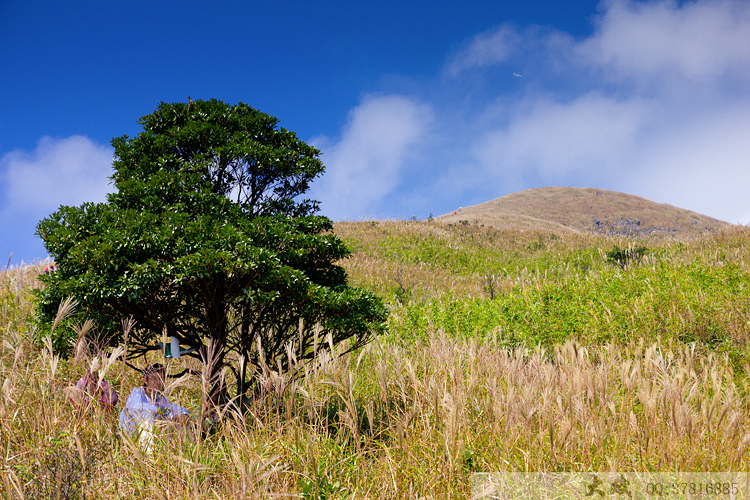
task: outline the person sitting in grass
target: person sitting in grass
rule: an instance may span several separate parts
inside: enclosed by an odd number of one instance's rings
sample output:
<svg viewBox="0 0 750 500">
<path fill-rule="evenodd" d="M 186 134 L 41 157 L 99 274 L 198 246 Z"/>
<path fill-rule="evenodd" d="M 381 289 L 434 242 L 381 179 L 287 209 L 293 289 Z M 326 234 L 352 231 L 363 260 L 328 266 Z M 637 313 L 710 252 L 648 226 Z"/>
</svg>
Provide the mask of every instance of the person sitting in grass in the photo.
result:
<svg viewBox="0 0 750 500">
<path fill-rule="evenodd" d="M 100 380 L 99 371 L 97 366 L 92 367 L 86 366 L 86 372 L 82 378 L 78 380 L 75 388 L 71 387 L 68 391 L 68 395 L 73 403 L 83 410 L 89 408 L 92 400 L 96 399 L 104 410 L 108 411 L 112 411 L 117 403 L 119 398 L 118 394 L 104 378 Z"/>
<path fill-rule="evenodd" d="M 144 449 L 150 453 L 153 445 L 153 435 L 155 431 L 169 436 L 172 428 L 180 430 L 188 423 L 190 415 L 188 410 L 169 401 L 163 393 L 166 370 L 161 364 L 151 364 L 143 372 L 143 386 L 134 388 L 127 400 L 120 414 L 120 426 L 123 431 L 131 436 L 139 432 L 139 442 Z"/>
</svg>

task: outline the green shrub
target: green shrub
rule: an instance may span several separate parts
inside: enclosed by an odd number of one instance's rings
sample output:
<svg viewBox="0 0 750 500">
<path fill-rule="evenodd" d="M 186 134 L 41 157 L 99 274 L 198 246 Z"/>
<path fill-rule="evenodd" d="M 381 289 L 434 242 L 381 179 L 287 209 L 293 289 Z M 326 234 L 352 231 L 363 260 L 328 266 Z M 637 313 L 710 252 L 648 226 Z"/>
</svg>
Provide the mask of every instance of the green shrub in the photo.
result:
<svg viewBox="0 0 750 500">
<path fill-rule="evenodd" d="M 639 264 L 644 256 L 648 253 L 648 249 L 642 246 L 636 247 L 621 248 L 615 245 L 607 254 L 607 262 L 617 265 L 623 269 L 624 269 L 631 264 Z"/>
</svg>

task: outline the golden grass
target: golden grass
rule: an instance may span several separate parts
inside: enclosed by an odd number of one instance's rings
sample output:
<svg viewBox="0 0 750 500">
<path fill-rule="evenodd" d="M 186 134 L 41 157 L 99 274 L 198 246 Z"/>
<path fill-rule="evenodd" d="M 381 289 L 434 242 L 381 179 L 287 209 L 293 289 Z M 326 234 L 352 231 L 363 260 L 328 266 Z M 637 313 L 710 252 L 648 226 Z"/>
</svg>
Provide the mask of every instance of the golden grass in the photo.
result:
<svg viewBox="0 0 750 500">
<path fill-rule="evenodd" d="M 451 337 L 429 326 L 421 340 L 408 342 L 391 333 L 344 359 L 331 356 L 331 348 L 321 338 L 319 368 L 301 367 L 297 381 L 268 369 L 256 374 L 264 391 L 244 414 L 225 408 L 222 425 L 214 435 L 158 443 L 151 457 L 118 432 L 116 418 L 93 406 L 88 413 L 77 413 L 62 390 L 80 377 L 83 364 L 97 355 L 110 368 L 107 376 L 124 398 L 141 381 L 136 373 L 114 369 L 117 353 L 98 353 L 89 348 L 76 350 L 79 359 L 62 359 L 34 339 L 45 337 L 29 328 L 32 311 L 28 289 L 38 285 L 39 267 L 4 271 L 0 276 L 0 442 L 3 446 L 0 492 L 3 498 L 81 497 L 92 498 L 317 498 L 467 498 L 473 471 L 744 471 L 750 467 L 750 371 L 738 374 L 727 358 L 698 345 L 664 341 L 580 346 L 572 341 L 550 349 L 503 349 L 499 331 L 480 339 Z M 424 261 L 400 261 L 398 252 L 388 253 L 388 237 L 395 246 L 405 237 L 431 238 L 460 252 L 481 248 L 525 262 L 544 251 L 550 256 L 607 248 L 620 240 L 574 235 L 552 238 L 545 233 L 405 222 L 336 224 L 336 233 L 357 245 L 353 257 L 343 263 L 355 282 L 373 289 L 392 289 L 401 279 L 407 287 L 430 296 L 447 292 L 483 295 L 482 270 L 468 265 L 460 272 Z M 667 243 L 657 248 L 674 261 L 732 264 L 748 271 L 750 238 L 745 227 L 684 243 Z M 173 388 L 172 399 L 198 413 L 205 396 L 205 380 L 194 379 Z M 523 266 L 498 275 L 498 287 L 531 286 L 552 278 Z"/>
<path fill-rule="evenodd" d="M 666 204 L 661 204 L 636 196 L 594 188 L 546 187 L 513 193 L 478 205 L 462 208 L 436 218 L 444 223 L 457 223 L 461 220 L 505 229 L 521 227 L 558 232 L 581 231 L 587 232 L 594 229 L 594 219 L 598 218 L 605 227 L 613 226 L 621 217 L 642 222 L 640 228 L 646 231 L 666 227 L 677 231 L 657 231 L 655 235 L 678 236 L 693 236 L 730 227 L 728 223 L 700 214 Z"/>
<path fill-rule="evenodd" d="M 267 391 L 246 416 L 227 411 L 222 429 L 210 438 L 158 443 L 153 456 L 144 455 L 135 444 L 119 434 L 112 416 L 95 409 L 88 416 L 76 413 L 59 389 L 76 377 L 65 364 L 57 374 L 17 350 L 32 353 L 34 348 L 24 343 L 3 346 L 3 359 L 22 358 L 14 367 L 3 364 L 3 397 L 0 406 L 0 434 L 6 450 L 2 466 L 4 493 L 8 498 L 33 498 L 34 487 L 52 491 L 78 470 L 80 491 L 90 498 L 259 498 L 277 494 L 296 496 L 302 491 L 331 493 L 332 498 L 447 498 L 467 496 L 471 472 L 502 470 L 538 471 L 745 470 L 749 465 L 748 379 L 736 380 L 724 359 L 702 355 L 691 347 L 631 345 L 624 349 L 608 346 L 587 349 L 569 342 L 552 352 L 500 349 L 491 342 L 454 341 L 437 332 L 426 342 L 406 346 L 383 339 L 365 348 L 359 355 L 327 362 L 320 371 L 309 372 L 279 396 Z M 198 381 L 171 396 L 188 407 L 200 401 Z M 58 477 L 37 463 L 54 465 L 69 475 Z M 127 392 L 139 379 L 128 375 L 120 381 Z"/>
</svg>

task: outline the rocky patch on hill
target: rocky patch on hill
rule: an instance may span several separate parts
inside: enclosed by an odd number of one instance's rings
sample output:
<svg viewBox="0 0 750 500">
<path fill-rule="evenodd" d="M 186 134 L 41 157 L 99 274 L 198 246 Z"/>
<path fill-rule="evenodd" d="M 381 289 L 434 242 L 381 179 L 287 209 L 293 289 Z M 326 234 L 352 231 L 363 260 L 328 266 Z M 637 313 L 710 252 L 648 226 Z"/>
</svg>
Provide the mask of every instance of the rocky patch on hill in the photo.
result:
<svg viewBox="0 0 750 500">
<path fill-rule="evenodd" d="M 678 228 L 666 226 L 652 227 L 644 227 L 640 220 L 622 217 L 618 219 L 613 223 L 609 224 L 595 217 L 593 223 L 593 231 L 599 234 L 610 236 L 634 236 L 649 235 L 659 233 L 675 233 L 680 232 Z"/>
</svg>

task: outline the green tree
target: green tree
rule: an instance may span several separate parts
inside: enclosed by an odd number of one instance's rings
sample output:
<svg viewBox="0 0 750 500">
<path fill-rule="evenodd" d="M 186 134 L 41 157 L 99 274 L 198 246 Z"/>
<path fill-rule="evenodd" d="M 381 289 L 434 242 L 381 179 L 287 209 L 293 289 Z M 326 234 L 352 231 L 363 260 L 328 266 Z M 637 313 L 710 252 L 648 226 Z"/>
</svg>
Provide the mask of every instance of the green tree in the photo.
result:
<svg viewBox="0 0 750 500">
<path fill-rule="evenodd" d="M 301 197 L 324 170 L 319 151 L 298 139 L 294 133 L 278 127 L 278 120 L 245 104 L 229 105 L 217 100 L 160 104 L 155 112 L 140 119 L 143 131 L 133 139 L 123 136 L 112 140 L 115 151 L 112 180 L 117 191 L 109 196 L 107 203 L 64 206 L 38 224 L 37 231 L 60 271 L 43 278 L 47 286 L 39 292 L 39 313 L 44 320 L 51 321 L 61 300 L 72 295 L 79 303 L 79 314 L 95 319 L 105 331 L 113 332 L 112 342 L 121 341 L 120 321 L 131 317 L 136 321 L 129 337 L 129 357 L 138 357 L 154 349 L 163 332 L 178 338 L 183 345 L 199 348 L 192 356 L 206 356 L 209 339 L 217 351 L 209 377 L 213 382 L 212 397 L 226 397 L 215 376 L 227 365 L 235 372 L 238 396 L 252 387 L 247 367 L 266 365 L 288 371 L 293 355 L 301 361 L 315 356 L 314 343 L 330 334 L 335 345 L 349 338 L 351 350 L 363 345 L 384 328 L 386 311 L 380 298 L 348 285 L 346 274 L 336 263 L 350 252 L 332 232 L 332 221 L 316 214 L 318 203 Z"/>
</svg>

